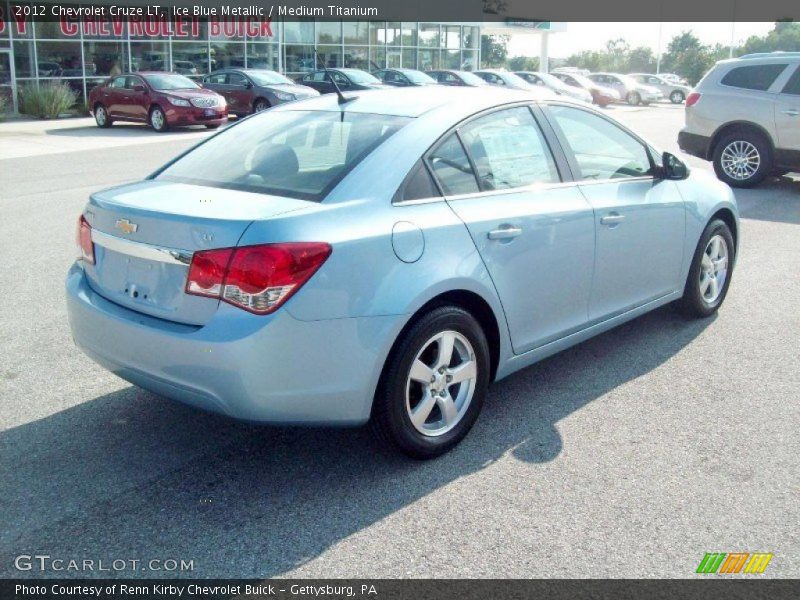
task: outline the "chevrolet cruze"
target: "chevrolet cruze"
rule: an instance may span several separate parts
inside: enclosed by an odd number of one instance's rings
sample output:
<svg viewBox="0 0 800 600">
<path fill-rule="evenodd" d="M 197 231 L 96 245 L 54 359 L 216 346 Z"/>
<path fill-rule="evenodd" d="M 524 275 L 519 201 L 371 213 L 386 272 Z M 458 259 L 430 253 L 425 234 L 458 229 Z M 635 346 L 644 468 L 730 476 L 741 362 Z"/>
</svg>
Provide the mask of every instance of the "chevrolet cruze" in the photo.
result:
<svg viewBox="0 0 800 600">
<path fill-rule="evenodd" d="M 78 222 L 79 257 L 66 278 L 69 318 L 75 343 L 106 369 L 143 388 L 206 410 L 261 423 L 358 425 L 369 421 L 384 441 L 413 457 L 435 457 L 456 445 L 475 423 L 491 382 L 655 308 L 673 302 L 689 314 L 702 318 L 716 312 L 727 294 L 738 246 L 738 210 L 729 187 L 703 172 L 691 172 L 674 155 L 660 153 L 634 133 L 583 103 L 488 87 L 468 93 L 446 86 L 365 92 L 339 99 L 332 95 L 281 105 L 237 123 L 168 163 L 145 180 L 93 194 Z"/>
</svg>

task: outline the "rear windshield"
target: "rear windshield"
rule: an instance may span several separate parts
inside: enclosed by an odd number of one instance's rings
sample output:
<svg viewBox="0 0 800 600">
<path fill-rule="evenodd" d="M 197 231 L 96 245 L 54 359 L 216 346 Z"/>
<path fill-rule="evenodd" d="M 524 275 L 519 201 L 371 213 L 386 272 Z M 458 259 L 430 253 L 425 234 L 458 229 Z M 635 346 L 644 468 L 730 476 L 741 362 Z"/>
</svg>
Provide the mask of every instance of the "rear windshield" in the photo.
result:
<svg viewBox="0 0 800 600">
<path fill-rule="evenodd" d="M 413 83 L 428 84 L 432 84 L 437 82 L 433 78 L 426 74 L 422 72 L 414 70 L 410 70 L 401 72 Z"/>
<path fill-rule="evenodd" d="M 487 85 L 485 81 L 476 75 L 472 73 L 463 71 L 459 71 L 458 74 L 465 83 L 475 86 L 482 86 Z"/>
<path fill-rule="evenodd" d="M 407 117 L 374 114 L 319 111 L 270 111 L 243 121 L 208 140 L 157 174 L 155 179 L 278 195 L 320 202 L 346 174 L 377 147 L 411 120 Z"/>
<path fill-rule="evenodd" d="M 258 85 L 290 84 L 294 84 L 294 82 L 288 78 L 274 71 L 262 70 L 264 71 L 246 71 L 247 75 Z"/>
<path fill-rule="evenodd" d="M 342 69 L 342 72 L 353 82 L 359 84 L 379 84 L 381 81 L 369 73 L 356 69 Z"/>
</svg>

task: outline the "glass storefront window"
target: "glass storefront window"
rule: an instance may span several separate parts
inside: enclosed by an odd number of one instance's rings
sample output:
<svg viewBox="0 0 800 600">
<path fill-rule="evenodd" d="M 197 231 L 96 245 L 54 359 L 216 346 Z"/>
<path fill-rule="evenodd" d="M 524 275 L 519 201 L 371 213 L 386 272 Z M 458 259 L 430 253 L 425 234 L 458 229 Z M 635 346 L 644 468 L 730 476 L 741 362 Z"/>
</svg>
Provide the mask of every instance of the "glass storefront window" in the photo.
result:
<svg viewBox="0 0 800 600">
<path fill-rule="evenodd" d="M 314 44 L 314 23 L 310 21 L 296 21 L 294 22 L 284 22 L 283 27 L 283 40 L 285 44 Z"/>
<path fill-rule="evenodd" d="M 127 43 L 118 41 L 116 42 L 101 42 L 89 41 L 84 43 L 84 58 L 86 66 L 86 76 L 103 76 L 114 75 L 128 71 Z"/>
<path fill-rule="evenodd" d="M 328 68 L 342 67 L 342 50 L 340 46 L 327 46 L 319 45 L 317 48 L 318 59 L 321 67 L 323 65 Z"/>
<path fill-rule="evenodd" d="M 34 60 L 33 43 L 28 41 L 23 41 L 13 40 L 13 48 L 15 68 L 15 74 L 17 78 L 34 77 L 37 75 Z"/>
<path fill-rule="evenodd" d="M 387 48 L 387 68 L 398 68 L 402 67 L 402 50 L 399 48 Z"/>
<path fill-rule="evenodd" d="M 341 22 L 316 22 L 317 42 L 319 44 L 325 44 L 340 43 L 342 39 L 341 30 Z"/>
<path fill-rule="evenodd" d="M 463 50 L 462 65 L 462 70 L 473 71 L 478 69 L 478 50 Z"/>
<path fill-rule="evenodd" d="M 207 43 L 187 42 L 173 42 L 172 51 L 172 71 L 191 77 L 197 77 L 209 73 L 209 49 Z"/>
<path fill-rule="evenodd" d="M 345 44 L 362 45 L 367 45 L 369 42 L 369 22 L 342 22 L 343 32 L 343 40 Z"/>
<path fill-rule="evenodd" d="M 480 28 L 473 26 L 463 26 L 463 47 L 470 49 L 478 49 L 480 46 Z"/>
<path fill-rule="evenodd" d="M 417 46 L 417 23 L 403 22 L 401 32 L 401 41 L 400 43 L 404 46 Z"/>
<path fill-rule="evenodd" d="M 284 69 L 285 73 L 294 73 L 298 74 L 310 72 L 316 69 L 313 45 L 284 45 L 285 52 Z"/>
<path fill-rule="evenodd" d="M 80 41 L 49 42 L 37 41 L 36 45 L 38 68 L 38 78 L 57 78 L 80 77 L 84 76 L 81 58 L 81 45 Z M 87 65 L 89 72 L 94 71 L 94 65 Z"/>
<path fill-rule="evenodd" d="M 419 59 L 419 70 L 425 71 L 430 70 L 435 70 L 440 68 L 440 50 L 419 49 L 419 51 L 418 61 Z"/>
<path fill-rule="evenodd" d="M 445 47 L 450 50 L 459 49 L 461 48 L 461 26 L 444 26 L 445 38 Z"/>
<path fill-rule="evenodd" d="M 130 42 L 131 54 L 131 67 L 133 71 L 169 71 L 169 48 L 167 42 L 137 42 Z"/>
<path fill-rule="evenodd" d="M 423 23 L 419 25 L 419 47 L 437 48 L 441 46 L 440 33 L 440 26 L 437 24 Z"/>
<path fill-rule="evenodd" d="M 344 67 L 351 68 L 362 69 L 368 71 L 372 70 L 376 68 L 369 64 L 369 57 L 368 48 L 364 46 L 365 47 L 345 47 L 344 52 Z"/>
<path fill-rule="evenodd" d="M 461 70 L 461 50 L 448 50 L 443 52 L 442 67 L 448 69 Z"/>
<path fill-rule="evenodd" d="M 164 35 L 166 29 L 165 24 L 155 19 L 146 19 L 142 18 L 136 19 L 132 18 L 127 22 L 130 37 L 131 39 L 148 40 L 166 40 L 170 36 Z"/>
<path fill-rule="evenodd" d="M 401 22 L 387 22 L 385 43 L 389 45 L 400 45 L 401 41 Z"/>
<path fill-rule="evenodd" d="M 251 42 L 247 44 L 247 67 L 253 69 L 268 69 L 277 71 L 279 68 L 279 48 L 277 44 Z"/>
<path fill-rule="evenodd" d="M 386 64 L 386 49 L 381 46 L 376 47 L 370 47 L 369 51 L 370 53 L 370 63 L 371 69 L 378 69 L 385 68 Z"/>
<path fill-rule="evenodd" d="M 237 41 L 245 39 L 243 35 L 244 31 L 240 24 L 235 21 L 227 20 L 214 20 L 209 23 L 209 36 L 212 41 Z"/>
<path fill-rule="evenodd" d="M 402 67 L 405 68 L 416 69 L 417 67 L 416 60 L 417 48 L 405 48 L 405 46 L 402 50 Z"/>
<path fill-rule="evenodd" d="M 242 68 L 246 65 L 244 56 L 245 44 L 238 42 L 211 42 L 210 57 L 211 71 L 229 67 L 236 68 Z"/>
<path fill-rule="evenodd" d="M 372 45 L 380 45 L 386 43 L 386 33 L 385 22 L 379 21 L 373 21 L 369 23 L 369 43 Z"/>
</svg>

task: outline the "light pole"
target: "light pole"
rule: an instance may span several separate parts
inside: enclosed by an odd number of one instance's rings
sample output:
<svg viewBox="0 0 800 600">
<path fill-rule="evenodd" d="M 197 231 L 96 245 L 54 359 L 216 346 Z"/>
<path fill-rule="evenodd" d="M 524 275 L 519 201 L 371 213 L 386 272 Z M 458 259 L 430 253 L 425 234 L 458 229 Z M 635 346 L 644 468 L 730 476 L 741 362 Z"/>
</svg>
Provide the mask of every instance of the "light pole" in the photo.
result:
<svg viewBox="0 0 800 600">
<path fill-rule="evenodd" d="M 661 50 L 661 44 L 662 34 L 663 22 L 659 22 L 659 25 L 657 41 L 657 61 L 656 74 L 660 74 Z"/>
</svg>

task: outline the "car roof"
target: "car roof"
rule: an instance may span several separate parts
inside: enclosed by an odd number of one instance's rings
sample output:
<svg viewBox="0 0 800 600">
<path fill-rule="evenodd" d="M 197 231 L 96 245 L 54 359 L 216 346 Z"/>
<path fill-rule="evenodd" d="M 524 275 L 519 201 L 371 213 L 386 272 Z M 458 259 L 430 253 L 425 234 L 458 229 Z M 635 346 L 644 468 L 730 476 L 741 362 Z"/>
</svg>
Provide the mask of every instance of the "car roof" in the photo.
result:
<svg viewBox="0 0 800 600">
<path fill-rule="evenodd" d="M 441 107 L 451 107 L 455 104 L 467 107 L 476 112 L 506 103 L 525 101 L 538 101 L 554 97 L 550 94 L 535 88 L 528 91 L 513 90 L 496 87 L 476 88 L 467 91 L 449 86 L 430 86 L 423 90 L 415 88 L 394 88 L 390 90 L 373 90 L 344 94 L 348 98 L 355 98 L 344 104 L 339 104 L 334 94 L 327 94 L 309 99 L 275 106 L 272 111 L 292 110 L 328 111 L 381 114 L 397 116 L 416 117 Z"/>
</svg>

